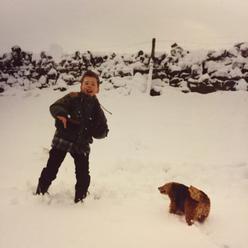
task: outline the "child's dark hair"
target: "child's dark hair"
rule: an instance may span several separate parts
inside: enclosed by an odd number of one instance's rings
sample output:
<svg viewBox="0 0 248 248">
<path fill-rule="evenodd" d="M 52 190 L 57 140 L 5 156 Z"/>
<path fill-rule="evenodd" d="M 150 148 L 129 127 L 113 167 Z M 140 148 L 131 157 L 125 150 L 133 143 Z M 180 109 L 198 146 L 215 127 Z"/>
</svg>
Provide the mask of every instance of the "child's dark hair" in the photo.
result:
<svg viewBox="0 0 248 248">
<path fill-rule="evenodd" d="M 96 79 L 97 81 L 98 87 L 100 83 L 100 81 L 99 76 L 94 72 L 90 70 L 89 70 L 85 72 L 80 81 L 82 84 L 83 82 L 85 77 L 92 77 Z"/>
</svg>

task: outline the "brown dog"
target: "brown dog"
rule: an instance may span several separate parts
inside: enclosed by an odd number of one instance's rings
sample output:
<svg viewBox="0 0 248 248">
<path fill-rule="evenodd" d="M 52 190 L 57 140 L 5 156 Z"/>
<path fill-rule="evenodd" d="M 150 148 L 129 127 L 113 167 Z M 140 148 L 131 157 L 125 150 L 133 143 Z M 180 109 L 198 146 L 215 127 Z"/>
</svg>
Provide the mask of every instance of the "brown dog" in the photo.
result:
<svg viewBox="0 0 248 248">
<path fill-rule="evenodd" d="M 170 199 L 170 213 L 181 215 L 185 214 L 185 218 L 188 225 L 192 225 L 196 220 L 202 222 L 206 219 L 209 214 L 210 208 L 210 200 L 206 194 L 200 190 L 192 186 L 188 187 L 182 184 L 174 182 L 170 182 L 158 188 L 160 193 L 168 195 Z"/>
</svg>

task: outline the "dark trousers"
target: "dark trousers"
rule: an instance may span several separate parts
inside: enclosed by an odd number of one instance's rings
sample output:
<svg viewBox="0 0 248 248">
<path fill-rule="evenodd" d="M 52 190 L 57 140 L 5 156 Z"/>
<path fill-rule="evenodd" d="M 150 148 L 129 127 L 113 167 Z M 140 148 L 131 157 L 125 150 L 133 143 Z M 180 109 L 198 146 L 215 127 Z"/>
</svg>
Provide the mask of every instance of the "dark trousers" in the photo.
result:
<svg viewBox="0 0 248 248">
<path fill-rule="evenodd" d="M 67 153 L 66 151 L 59 150 L 55 148 L 52 148 L 49 153 L 49 158 L 46 166 L 42 171 L 39 180 L 39 185 L 41 193 L 45 193 L 48 189 L 54 179 L 55 179 L 59 169 Z M 76 181 L 75 189 L 76 193 L 79 197 L 86 195 L 90 183 L 89 164 L 89 158 L 88 154 L 84 154 L 70 153 L 74 160 L 75 167 Z"/>
</svg>

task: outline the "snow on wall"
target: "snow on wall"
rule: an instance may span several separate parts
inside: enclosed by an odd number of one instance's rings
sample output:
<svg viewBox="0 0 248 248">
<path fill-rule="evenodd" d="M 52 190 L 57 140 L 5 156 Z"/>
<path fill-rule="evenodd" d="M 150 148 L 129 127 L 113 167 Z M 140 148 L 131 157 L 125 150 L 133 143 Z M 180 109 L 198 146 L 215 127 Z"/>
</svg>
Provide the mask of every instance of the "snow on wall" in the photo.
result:
<svg viewBox="0 0 248 248">
<path fill-rule="evenodd" d="M 90 51 L 84 52 L 76 51 L 74 54 L 61 56 L 60 60 L 43 51 L 38 57 L 30 53 L 23 51 L 19 46 L 14 46 L 11 52 L 3 54 L 0 58 L 0 92 L 6 92 L 12 87 L 16 87 L 28 90 L 35 88 L 41 89 L 51 87 L 55 90 L 67 90 L 70 85 L 79 83 L 80 78 L 84 71 L 90 69 L 95 71 L 99 74 L 102 81 L 104 90 L 115 90 L 126 95 L 131 94 L 132 90 L 137 90 L 137 81 L 135 77 L 136 74 L 143 76 L 143 81 L 147 78 L 149 67 L 149 55 L 140 50 L 135 54 L 95 53 Z M 243 42 L 236 45 L 228 50 L 210 51 L 186 51 L 176 44 L 172 44 L 170 54 L 164 53 L 156 54 L 154 60 L 153 81 L 151 95 L 159 95 L 163 93 L 164 87 L 169 86 L 175 87 L 186 93 L 191 92 L 208 93 L 220 90 L 243 90 L 247 91 L 248 73 L 248 44 Z M 138 87 L 141 92 L 145 91 L 145 84 Z M 158 86 L 158 79 L 160 82 Z"/>
</svg>

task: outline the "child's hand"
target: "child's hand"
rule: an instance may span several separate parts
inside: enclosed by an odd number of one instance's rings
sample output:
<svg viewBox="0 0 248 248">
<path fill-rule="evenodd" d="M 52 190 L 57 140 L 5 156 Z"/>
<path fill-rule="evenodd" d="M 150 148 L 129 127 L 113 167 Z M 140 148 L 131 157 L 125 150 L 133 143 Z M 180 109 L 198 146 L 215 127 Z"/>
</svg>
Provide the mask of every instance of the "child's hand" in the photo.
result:
<svg viewBox="0 0 248 248">
<path fill-rule="evenodd" d="M 63 124 L 64 128 L 67 128 L 67 118 L 63 116 L 57 116 L 57 120 L 58 118 Z"/>
</svg>

